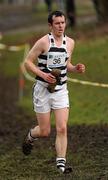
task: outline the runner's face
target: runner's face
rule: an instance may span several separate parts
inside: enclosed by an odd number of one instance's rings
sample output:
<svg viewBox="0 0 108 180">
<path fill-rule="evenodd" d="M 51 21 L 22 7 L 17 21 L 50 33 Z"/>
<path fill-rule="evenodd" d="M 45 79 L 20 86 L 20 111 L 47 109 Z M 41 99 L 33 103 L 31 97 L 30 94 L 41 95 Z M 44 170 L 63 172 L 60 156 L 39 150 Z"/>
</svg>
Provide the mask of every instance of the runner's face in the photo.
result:
<svg viewBox="0 0 108 180">
<path fill-rule="evenodd" d="M 53 33 L 57 36 L 60 36 L 64 33 L 66 25 L 65 17 L 63 16 L 61 16 L 57 17 L 53 16 L 53 22 L 51 26 L 51 29 Z"/>
</svg>

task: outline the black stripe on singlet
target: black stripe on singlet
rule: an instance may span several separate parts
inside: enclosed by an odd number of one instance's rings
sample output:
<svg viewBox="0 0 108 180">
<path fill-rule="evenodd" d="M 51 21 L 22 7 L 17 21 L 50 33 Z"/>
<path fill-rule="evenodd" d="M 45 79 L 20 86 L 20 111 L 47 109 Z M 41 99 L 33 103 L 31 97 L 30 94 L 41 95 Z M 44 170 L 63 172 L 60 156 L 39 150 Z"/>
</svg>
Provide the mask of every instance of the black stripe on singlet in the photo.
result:
<svg viewBox="0 0 108 180">
<path fill-rule="evenodd" d="M 60 77 L 65 77 L 67 73 L 62 73 L 64 74 L 60 74 Z"/>
<path fill-rule="evenodd" d="M 42 67 L 46 68 L 46 64 L 40 63 L 38 63 L 38 67 Z"/>
<path fill-rule="evenodd" d="M 42 55 L 42 54 L 37 57 L 44 60 L 47 60 L 47 55 Z"/>
<path fill-rule="evenodd" d="M 36 80 L 39 80 L 43 82 L 46 82 L 44 79 L 38 76 L 36 76 Z"/>
<path fill-rule="evenodd" d="M 64 70 L 66 69 L 66 66 L 62 66 L 57 69 Z"/>
<path fill-rule="evenodd" d="M 38 76 L 37 75 L 35 79 L 37 80 L 41 80 L 40 81 L 48 83 L 47 81 L 46 81 L 42 78 Z"/>
<path fill-rule="evenodd" d="M 50 52 L 65 52 L 67 51 L 63 48 L 51 47 L 49 51 Z"/>
<path fill-rule="evenodd" d="M 63 44 L 66 44 L 66 42 L 67 41 L 63 40 Z"/>
<path fill-rule="evenodd" d="M 66 68 L 66 66 L 60 66 L 62 67 L 51 68 L 49 69 L 54 69 L 65 70 Z"/>
<path fill-rule="evenodd" d="M 51 39 L 51 43 L 54 43 L 54 39 L 52 37 Z"/>
<path fill-rule="evenodd" d="M 44 79 L 38 76 L 36 76 L 36 79 L 41 81 L 46 82 Z M 41 70 L 46 73 L 50 73 L 51 71 L 49 69 L 45 68 L 46 69 Z"/>
</svg>

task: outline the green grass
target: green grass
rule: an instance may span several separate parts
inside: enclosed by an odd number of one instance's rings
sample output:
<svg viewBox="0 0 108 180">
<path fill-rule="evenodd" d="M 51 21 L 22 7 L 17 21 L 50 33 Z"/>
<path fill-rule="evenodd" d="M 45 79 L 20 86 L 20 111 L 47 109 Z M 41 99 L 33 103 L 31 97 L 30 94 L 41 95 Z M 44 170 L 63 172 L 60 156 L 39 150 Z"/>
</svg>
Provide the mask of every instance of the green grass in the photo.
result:
<svg viewBox="0 0 108 180">
<path fill-rule="evenodd" d="M 9 52 L 6 51 L 2 52 L 2 59 L 4 63 L 4 67 L 3 65 L 1 70 L 6 76 L 11 77 L 18 75 L 16 76 L 18 76 L 20 70 L 19 68 L 20 62 L 21 62 L 23 58 L 24 50 L 22 50 L 18 52 L 11 52 L 7 51 Z"/>
<path fill-rule="evenodd" d="M 80 61 L 84 63 L 86 66 L 86 72 L 84 76 L 84 78 L 85 80 L 94 81 L 102 83 L 107 83 L 107 66 L 104 64 L 107 64 L 108 55 L 107 55 L 108 37 L 107 35 L 106 37 L 97 39 L 87 40 L 87 43 L 86 41 L 78 42 L 76 43 L 76 47 L 74 53 L 73 59 L 73 63 L 76 62 Z M 79 76 L 78 74 L 77 78 Z M 81 76 L 80 77 L 81 79 Z"/>
<path fill-rule="evenodd" d="M 107 119 L 108 113 L 107 109 L 107 105 L 106 105 L 108 100 L 107 97 L 107 88 L 97 87 L 93 86 L 76 84 L 72 83 L 69 83 L 70 99 L 71 108 L 70 117 L 70 123 L 85 123 L 89 124 L 96 123 L 104 123 L 108 122 Z M 81 62 L 85 64 L 86 66 L 86 71 L 84 75 L 78 75 L 74 74 L 70 75 L 70 77 L 92 82 L 106 83 L 107 85 L 108 81 L 108 74 L 107 61 L 108 57 L 107 52 L 108 41 L 108 37 L 104 37 L 106 38 L 93 39 L 88 41 L 81 42 L 77 42 L 73 57 L 73 63 Z"/>
<path fill-rule="evenodd" d="M 70 114 L 69 123 L 75 124 L 79 124 L 86 123 L 84 124 L 104 123 L 108 123 L 108 119 L 107 118 L 108 114 L 107 105 L 106 105 L 108 100 L 107 93 L 108 89 L 106 88 L 97 87 L 93 87 L 88 85 L 72 84 L 69 83 L 69 87 L 70 105 Z"/>
</svg>

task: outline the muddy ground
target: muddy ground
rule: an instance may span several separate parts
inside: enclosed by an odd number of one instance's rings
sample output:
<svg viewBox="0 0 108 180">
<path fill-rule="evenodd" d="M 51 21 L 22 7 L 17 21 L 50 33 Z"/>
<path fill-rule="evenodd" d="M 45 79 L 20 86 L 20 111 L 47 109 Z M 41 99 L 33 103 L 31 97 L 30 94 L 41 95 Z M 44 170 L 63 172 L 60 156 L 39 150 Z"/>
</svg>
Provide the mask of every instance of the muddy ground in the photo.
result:
<svg viewBox="0 0 108 180">
<path fill-rule="evenodd" d="M 8 78 L 2 75 L 0 77 L 0 154 L 3 155 L 7 155 L 10 151 L 15 150 L 16 147 L 19 147 L 20 152 L 21 150 L 21 145 L 23 138 L 24 134 L 26 133 L 27 129 L 33 125 L 34 121 L 33 117 L 29 116 L 24 110 L 17 106 L 18 98 L 18 79 L 14 78 Z M 81 154 L 81 156 L 86 156 L 94 161 L 96 160 L 96 166 L 99 166 L 101 170 L 100 171 L 96 179 L 92 178 L 94 180 L 107 180 L 108 176 L 108 160 L 107 162 L 108 155 L 107 151 L 108 145 L 108 125 L 87 126 L 83 125 L 78 125 L 80 126 L 76 126 L 68 127 L 68 142 L 69 140 L 68 150 L 72 155 L 73 156 L 77 154 Z M 41 146 L 41 150 L 47 147 L 51 150 L 52 149 L 54 150 L 55 133 L 55 129 L 53 127 L 51 137 L 45 141 L 45 139 L 38 142 L 39 148 L 38 150 L 37 148 L 37 144 L 35 150 L 40 152 L 40 148 Z M 55 159 L 53 159 L 49 161 L 50 165 L 55 163 Z M 86 167 L 86 165 L 84 166 L 87 168 L 92 168 L 90 167 Z M 82 162 L 82 166 L 83 164 L 85 162 Z"/>
</svg>

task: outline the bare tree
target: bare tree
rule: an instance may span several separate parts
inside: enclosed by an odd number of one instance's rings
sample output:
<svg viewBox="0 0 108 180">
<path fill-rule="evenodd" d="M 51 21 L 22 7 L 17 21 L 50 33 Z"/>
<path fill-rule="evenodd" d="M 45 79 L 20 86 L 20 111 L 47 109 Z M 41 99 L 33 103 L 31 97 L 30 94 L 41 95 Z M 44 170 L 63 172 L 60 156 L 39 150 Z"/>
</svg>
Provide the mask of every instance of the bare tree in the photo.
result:
<svg viewBox="0 0 108 180">
<path fill-rule="evenodd" d="M 69 21 L 69 26 L 71 27 L 75 26 L 76 22 L 76 11 L 75 4 L 75 0 L 66 0 L 66 11 L 67 17 Z"/>
<path fill-rule="evenodd" d="M 92 0 L 94 4 L 94 6 L 96 10 L 97 16 L 100 23 L 100 21 L 103 22 L 108 22 L 108 0 Z"/>
<path fill-rule="evenodd" d="M 52 0 L 44 0 L 47 6 L 47 9 L 49 13 L 52 11 Z"/>
</svg>

